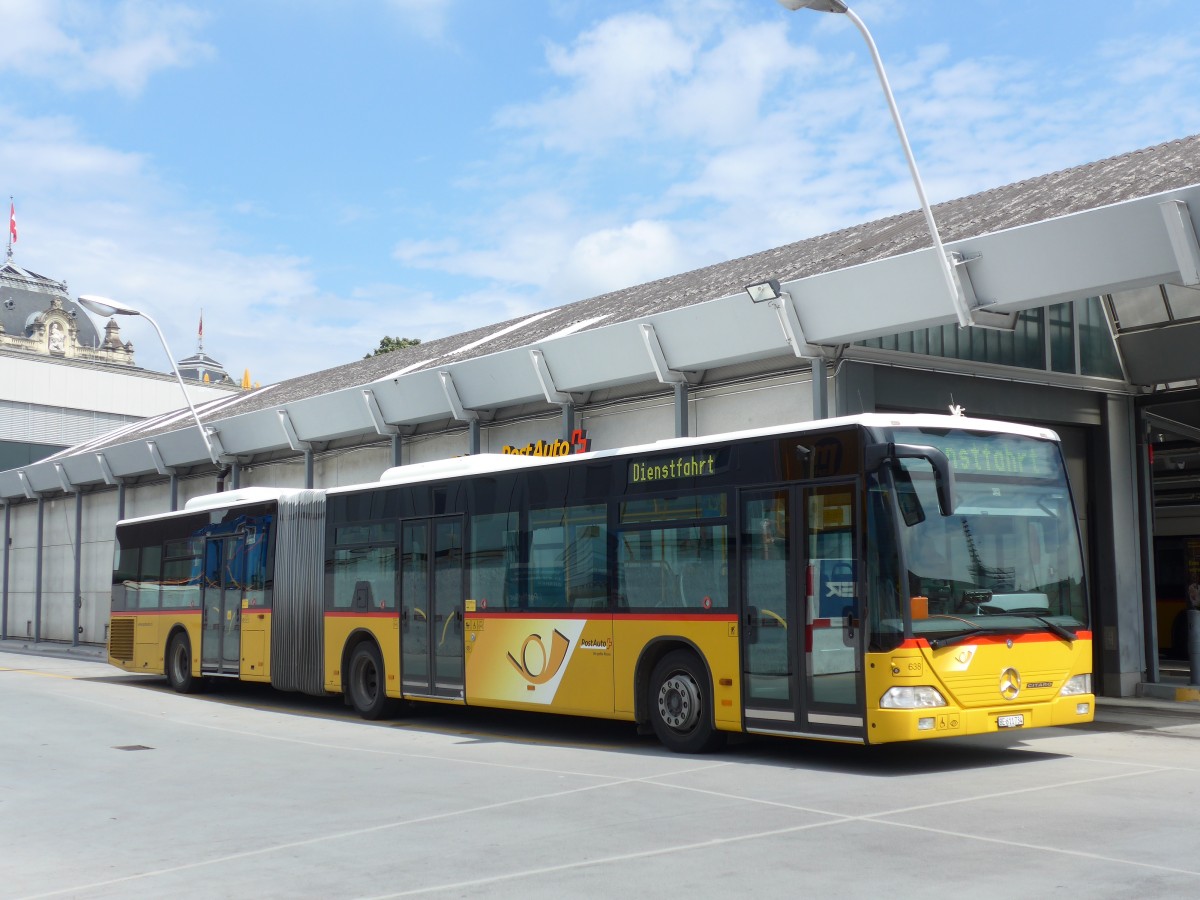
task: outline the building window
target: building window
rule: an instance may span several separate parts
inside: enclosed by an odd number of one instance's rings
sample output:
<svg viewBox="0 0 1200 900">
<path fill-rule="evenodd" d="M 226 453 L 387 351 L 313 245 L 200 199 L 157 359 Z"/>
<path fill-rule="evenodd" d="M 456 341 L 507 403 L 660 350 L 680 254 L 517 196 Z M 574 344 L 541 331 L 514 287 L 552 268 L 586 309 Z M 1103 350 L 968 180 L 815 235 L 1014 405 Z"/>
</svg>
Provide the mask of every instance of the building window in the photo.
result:
<svg viewBox="0 0 1200 900">
<path fill-rule="evenodd" d="M 1013 332 L 972 327 L 963 329 L 948 325 L 865 340 L 859 345 L 879 349 L 990 364 L 1119 379 L 1123 376 L 1109 326 L 1099 296 L 1020 312 Z"/>
</svg>

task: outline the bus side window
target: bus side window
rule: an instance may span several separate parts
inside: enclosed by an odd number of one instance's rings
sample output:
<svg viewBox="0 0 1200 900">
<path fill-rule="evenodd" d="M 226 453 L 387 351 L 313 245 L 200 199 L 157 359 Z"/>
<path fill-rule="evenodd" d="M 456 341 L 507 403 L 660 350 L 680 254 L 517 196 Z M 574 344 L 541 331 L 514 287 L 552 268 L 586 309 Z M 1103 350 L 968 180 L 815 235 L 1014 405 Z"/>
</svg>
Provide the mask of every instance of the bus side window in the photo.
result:
<svg viewBox="0 0 1200 900">
<path fill-rule="evenodd" d="M 520 542 L 517 527 L 518 517 L 516 512 L 474 515 L 470 517 L 469 547 L 466 557 L 468 585 L 467 598 L 474 601 L 478 610 L 502 610 L 508 608 L 516 608 L 520 582 L 519 559 Z"/>
<path fill-rule="evenodd" d="M 133 592 L 127 585 L 136 580 L 140 548 L 136 546 L 122 546 L 118 545 L 114 566 L 112 590 L 112 609 L 121 610 L 132 608 L 136 605 L 136 595 L 130 596 Z"/>
<path fill-rule="evenodd" d="M 607 607 L 607 507 L 597 504 L 530 510 L 529 575 L 530 607 L 558 609 L 599 609 Z"/>
<path fill-rule="evenodd" d="M 160 598 L 162 574 L 162 547 L 157 544 L 142 548 L 139 572 L 136 603 L 130 603 L 138 608 L 158 608 L 160 604 Z"/>
</svg>

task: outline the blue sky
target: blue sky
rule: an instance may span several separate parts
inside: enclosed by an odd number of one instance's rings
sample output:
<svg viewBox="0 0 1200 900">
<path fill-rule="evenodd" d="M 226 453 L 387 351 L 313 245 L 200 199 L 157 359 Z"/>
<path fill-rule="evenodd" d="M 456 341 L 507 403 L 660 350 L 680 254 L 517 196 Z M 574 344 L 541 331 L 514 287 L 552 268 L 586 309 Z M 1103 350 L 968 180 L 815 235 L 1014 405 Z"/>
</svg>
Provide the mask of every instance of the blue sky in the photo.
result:
<svg viewBox="0 0 1200 900">
<path fill-rule="evenodd" d="M 359 359 L 385 334 L 430 340 L 916 207 L 914 190 L 863 40 L 844 16 L 786 11 L 773 0 L 207 0 L 0 0 L 0 191 L 15 196 L 19 228 L 16 263 L 68 283 L 72 292 L 107 295 L 155 314 L 179 358 L 194 350 L 201 308 L 207 350 L 239 378 L 244 368 L 264 384 Z M 884 59 L 931 200 L 936 202 L 1200 132 L 1200 4 L 1190 0 L 865 0 L 852 6 L 870 27 Z M 121 323 L 143 367 L 167 368 L 150 326 L 128 319 Z"/>
</svg>

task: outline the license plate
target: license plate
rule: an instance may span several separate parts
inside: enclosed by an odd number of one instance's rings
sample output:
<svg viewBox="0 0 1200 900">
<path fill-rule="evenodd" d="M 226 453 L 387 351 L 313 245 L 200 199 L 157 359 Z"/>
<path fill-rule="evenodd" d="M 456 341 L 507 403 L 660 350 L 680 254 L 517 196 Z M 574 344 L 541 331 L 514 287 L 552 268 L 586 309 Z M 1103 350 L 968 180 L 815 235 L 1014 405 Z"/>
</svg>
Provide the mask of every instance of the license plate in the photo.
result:
<svg viewBox="0 0 1200 900">
<path fill-rule="evenodd" d="M 1016 728 L 1023 727 L 1024 723 L 1024 714 L 1016 714 L 1014 715 L 1002 715 L 997 717 L 997 727 L 1001 729 L 1010 728 Z"/>
</svg>

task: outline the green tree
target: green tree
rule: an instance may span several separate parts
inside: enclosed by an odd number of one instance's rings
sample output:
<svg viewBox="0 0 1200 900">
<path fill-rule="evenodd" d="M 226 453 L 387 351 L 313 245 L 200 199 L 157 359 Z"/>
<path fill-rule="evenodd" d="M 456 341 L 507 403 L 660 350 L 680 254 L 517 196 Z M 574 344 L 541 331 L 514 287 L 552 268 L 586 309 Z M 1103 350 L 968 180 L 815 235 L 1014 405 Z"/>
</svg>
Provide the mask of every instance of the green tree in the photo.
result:
<svg viewBox="0 0 1200 900">
<path fill-rule="evenodd" d="M 394 351 L 418 345 L 421 343 L 421 339 L 417 338 L 396 337 L 386 336 L 380 340 L 378 348 L 372 353 L 365 354 L 364 359 Z"/>
</svg>

